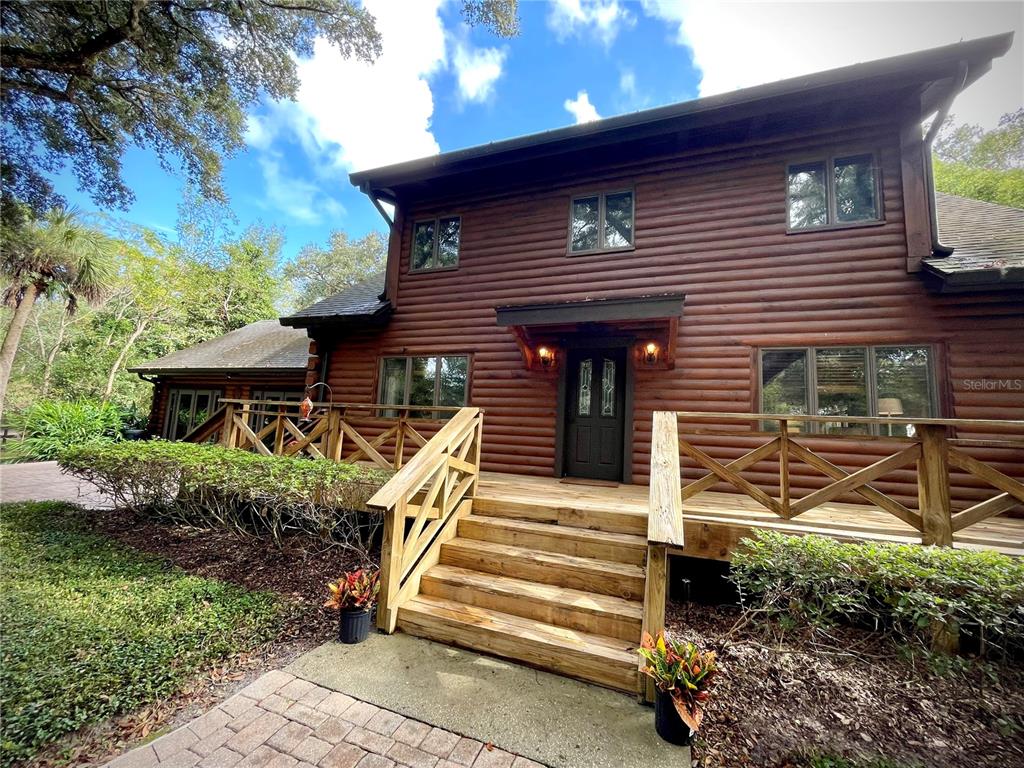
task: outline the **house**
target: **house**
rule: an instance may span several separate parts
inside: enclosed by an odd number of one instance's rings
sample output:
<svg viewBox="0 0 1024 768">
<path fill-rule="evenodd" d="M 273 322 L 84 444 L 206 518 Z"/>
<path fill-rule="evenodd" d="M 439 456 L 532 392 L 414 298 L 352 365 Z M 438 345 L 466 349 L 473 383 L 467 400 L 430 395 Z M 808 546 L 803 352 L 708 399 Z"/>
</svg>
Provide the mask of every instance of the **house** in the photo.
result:
<svg viewBox="0 0 1024 768">
<path fill-rule="evenodd" d="M 1010 48 L 1012 35 L 999 35 L 352 174 L 351 179 L 386 216 L 391 232 L 383 284 L 371 282 L 280 320 L 313 339 L 305 383 L 326 382 L 336 403 L 364 404 L 358 424 L 343 406 L 288 450 L 300 451 L 320 440 L 315 456 L 395 462 L 401 468 L 372 504 L 386 514 L 380 625 L 487 651 L 625 690 L 637 688 L 635 649 L 642 626 L 657 629 L 668 553 L 727 560 L 740 537 L 759 527 L 802 533 L 990 548 L 1024 554 L 1024 522 L 1003 516 L 1024 500 L 1024 444 L 1010 440 L 1024 426 L 1024 222 L 1021 211 L 933 193 L 925 122 L 946 116 L 954 99 Z M 255 445 L 273 430 L 236 436 L 237 414 L 227 414 L 227 444 Z M 409 427 L 409 418 L 462 408 L 442 428 Z M 405 436 L 421 448 L 403 467 Z"/>
</svg>

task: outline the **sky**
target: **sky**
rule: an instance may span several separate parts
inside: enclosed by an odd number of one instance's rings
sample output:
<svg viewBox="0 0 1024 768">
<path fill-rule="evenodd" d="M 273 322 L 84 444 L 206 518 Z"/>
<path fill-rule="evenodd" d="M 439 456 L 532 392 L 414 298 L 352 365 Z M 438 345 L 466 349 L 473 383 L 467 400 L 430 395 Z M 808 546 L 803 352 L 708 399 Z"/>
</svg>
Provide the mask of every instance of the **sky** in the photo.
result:
<svg viewBox="0 0 1024 768">
<path fill-rule="evenodd" d="M 510 41 L 462 23 L 459 0 L 365 0 L 382 34 L 383 54 L 372 65 L 345 60 L 327 43 L 318 43 L 313 57 L 297 62 L 301 84 L 295 102 L 262 102 L 250 113 L 245 149 L 225 161 L 224 186 L 240 227 L 256 223 L 278 226 L 285 234 L 284 256 L 291 259 L 306 242 L 326 243 L 331 230 L 340 229 L 355 237 L 387 228 L 375 207 L 348 182 L 348 173 L 488 142 L 719 93 L 789 77 L 1007 31 L 1015 31 L 1014 47 L 988 74 L 958 98 L 952 110 L 958 120 L 993 128 L 1001 115 L 1024 106 L 1024 2 L 805 2 L 801 3 L 658 0 L 520 0 L 521 35 Z M 124 175 L 137 200 L 122 217 L 173 235 L 183 178 L 163 171 L 150 151 L 132 148 L 124 159 Z M 74 178 L 66 173 L 58 179 L 58 190 L 82 210 L 96 210 L 88 196 L 74 189 Z"/>
</svg>

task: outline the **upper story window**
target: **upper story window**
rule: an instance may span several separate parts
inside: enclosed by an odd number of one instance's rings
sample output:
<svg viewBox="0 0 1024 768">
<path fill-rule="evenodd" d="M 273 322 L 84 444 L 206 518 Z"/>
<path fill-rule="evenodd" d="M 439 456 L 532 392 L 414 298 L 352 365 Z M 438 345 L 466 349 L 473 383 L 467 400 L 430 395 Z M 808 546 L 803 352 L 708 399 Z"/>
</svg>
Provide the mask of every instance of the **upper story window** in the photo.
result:
<svg viewBox="0 0 1024 768">
<path fill-rule="evenodd" d="M 788 229 L 792 231 L 879 221 L 881 217 L 880 195 L 876 160 L 872 153 L 865 153 L 788 165 L 787 200 Z"/>
<path fill-rule="evenodd" d="M 461 223 L 460 217 L 454 216 L 422 221 L 417 221 L 414 225 L 411 264 L 411 271 L 422 271 L 453 268 L 457 266 L 458 260 Z"/>
<path fill-rule="evenodd" d="M 572 200 L 569 247 L 570 253 L 578 254 L 630 248 L 634 245 L 634 195 L 631 190 L 623 191 L 577 197 Z"/>
<path fill-rule="evenodd" d="M 931 347 L 926 346 L 859 346 L 762 349 L 760 355 L 761 413 L 836 416 L 835 422 L 792 426 L 827 433 L 870 433 L 869 425 L 843 422 L 842 416 L 908 418 L 936 416 L 937 408 Z M 882 425 L 881 434 L 907 436 L 906 427 L 899 425 Z"/>
</svg>

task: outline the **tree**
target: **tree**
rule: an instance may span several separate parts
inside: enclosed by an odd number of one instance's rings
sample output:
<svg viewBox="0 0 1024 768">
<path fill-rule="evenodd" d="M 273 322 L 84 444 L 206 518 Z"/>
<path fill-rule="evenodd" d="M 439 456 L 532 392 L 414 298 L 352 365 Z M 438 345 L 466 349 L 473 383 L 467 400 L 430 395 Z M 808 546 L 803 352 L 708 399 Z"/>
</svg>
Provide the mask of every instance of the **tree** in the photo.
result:
<svg viewBox="0 0 1024 768">
<path fill-rule="evenodd" d="M 311 55 L 316 38 L 325 38 L 346 56 L 371 61 L 379 55 L 382 45 L 371 14 L 353 0 L 247 0 L 166 0 L 158 3 L 147 0 L 9 0 L 0 5 L 0 103 L 4 111 L 2 176 L 5 202 L 19 198 L 39 213 L 59 201 L 46 176 L 69 163 L 82 189 L 88 189 L 97 205 L 125 208 L 135 197 L 121 177 L 121 159 L 128 144 L 152 149 L 168 169 L 177 163 L 206 196 L 222 200 L 221 158 L 242 147 L 246 110 L 264 95 L 274 99 L 294 98 L 298 85 L 296 58 Z M 466 0 L 462 12 L 469 22 L 486 24 L 500 34 L 514 34 L 517 29 L 515 0 Z"/>
<path fill-rule="evenodd" d="M 310 243 L 303 247 L 298 256 L 284 267 L 282 275 L 286 282 L 292 285 L 295 292 L 294 301 L 297 307 L 305 307 L 343 290 L 383 270 L 387 247 L 387 241 L 381 233 L 375 231 L 358 240 L 351 240 L 345 232 L 339 230 L 331 233 L 328 246 L 324 248 L 316 244 Z"/>
<path fill-rule="evenodd" d="M 1002 116 L 997 128 L 985 133 L 980 127 L 963 124 L 955 127 L 952 115 L 940 130 L 935 142 L 933 167 L 936 189 L 948 193 L 1020 208 L 1024 208 L 1024 108 Z"/>
<path fill-rule="evenodd" d="M 21 228 L 4 227 L 2 231 L 2 254 L 0 268 L 6 286 L 2 299 L 13 311 L 0 348 L 0 417 L 13 364 L 24 329 L 38 297 L 59 297 L 65 302 L 65 312 L 74 313 L 80 300 L 91 302 L 99 299 L 110 283 L 114 256 L 119 248 L 119 243 L 100 231 L 85 224 L 74 211 L 53 210 L 40 220 L 35 220 Z"/>
</svg>

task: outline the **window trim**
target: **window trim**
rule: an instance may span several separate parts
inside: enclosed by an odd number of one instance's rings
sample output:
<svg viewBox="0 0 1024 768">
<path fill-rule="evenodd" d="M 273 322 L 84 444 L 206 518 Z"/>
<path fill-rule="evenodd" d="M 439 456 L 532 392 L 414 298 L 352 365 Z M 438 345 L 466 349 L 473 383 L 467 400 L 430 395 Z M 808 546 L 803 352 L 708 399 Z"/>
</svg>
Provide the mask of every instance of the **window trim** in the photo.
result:
<svg viewBox="0 0 1024 768">
<path fill-rule="evenodd" d="M 453 352 L 451 353 L 421 353 L 383 354 L 379 356 L 377 370 L 376 400 L 379 404 L 386 405 L 395 410 L 406 409 L 415 409 L 421 411 L 428 411 L 432 408 L 468 407 L 471 387 L 472 355 L 464 352 Z M 466 376 L 462 406 L 447 406 L 441 405 L 437 402 L 440 392 L 440 379 L 441 365 L 437 364 L 434 383 L 433 405 L 413 405 L 409 403 L 412 384 L 412 374 L 411 367 L 413 358 L 453 358 L 461 357 L 466 359 Z M 384 403 L 382 389 L 385 383 L 385 361 L 390 359 L 404 359 L 406 363 L 404 392 L 402 404 L 390 404 Z"/>
<path fill-rule="evenodd" d="M 182 393 L 189 393 L 193 395 L 192 402 L 189 412 L 189 428 L 186 435 L 199 425 L 192 423 L 195 415 L 196 402 L 200 393 L 208 393 L 211 397 L 211 403 L 209 409 L 211 416 L 219 406 L 220 401 L 224 398 L 224 392 L 222 388 L 172 386 L 168 388 L 167 399 L 162 435 L 164 439 L 175 441 L 179 438 L 173 437 L 174 429 L 177 424 L 177 407 Z"/>
<path fill-rule="evenodd" d="M 880 153 L 872 149 L 850 149 L 850 150 L 797 158 L 786 162 L 784 177 L 786 196 L 785 218 L 787 234 L 801 234 L 811 232 L 831 231 L 882 225 L 886 223 L 880 157 Z M 872 159 L 872 166 L 876 208 L 876 216 L 870 219 L 848 222 L 836 221 L 835 181 L 834 176 L 835 160 L 858 156 L 869 155 Z M 790 212 L 791 198 L 789 180 L 791 167 L 822 162 L 825 166 L 826 212 L 826 223 L 821 225 L 795 228 L 790 225 Z"/>
<path fill-rule="evenodd" d="M 412 226 L 410 249 L 409 274 L 451 271 L 459 269 L 461 254 L 462 228 L 462 216 L 455 214 L 439 215 L 432 218 L 426 218 L 414 219 Z M 442 266 L 438 265 L 440 220 L 456 219 L 459 224 L 459 241 L 455 264 Z M 432 246 L 431 266 L 416 268 L 414 264 L 414 258 L 416 242 L 416 229 L 420 224 L 434 223 L 434 234 Z"/>
<path fill-rule="evenodd" d="M 764 413 L 763 357 L 766 352 L 787 351 L 803 351 L 805 355 L 805 384 L 807 396 L 807 415 L 818 415 L 817 369 L 815 355 L 818 350 L 864 349 L 866 356 L 865 367 L 867 408 L 869 417 L 877 417 L 878 392 L 876 350 L 880 348 L 912 347 L 926 349 L 928 354 L 927 379 L 929 402 L 932 413 L 928 418 L 941 418 L 943 407 L 938 388 L 939 377 L 937 372 L 938 354 L 935 344 L 924 342 L 881 342 L 875 343 L 828 345 L 790 345 L 758 347 L 756 353 L 757 413 Z M 804 434 L 828 436 L 817 422 L 810 422 Z M 871 424 L 869 428 L 870 435 L 880 435 L 880 424 Z M 837 417 L 836 421 L 841 421 L 841 417 Z"/>
<path fill-rule="evenodd" d="M 623 253 L 635 250 L 636 226 L 636 194 L 635 187 L 616 188 L 603 191 L 592 191 L 584 193 L 573 194 L 570 198 L 566 247 L 567 256 L 586 256 L 611 253 Z M 604 247 L 600 245 L 604 240 L 606 201 L 608 195 L 631 193 L 631 217 L 633 224 L 633 241 L 627 246 Z M 598 197 L 598 239 L 599 247 L 594 249 L 572 250 L 572 238 L 574 211 L 575 203 L 580 199 Z"/>
</svg>

